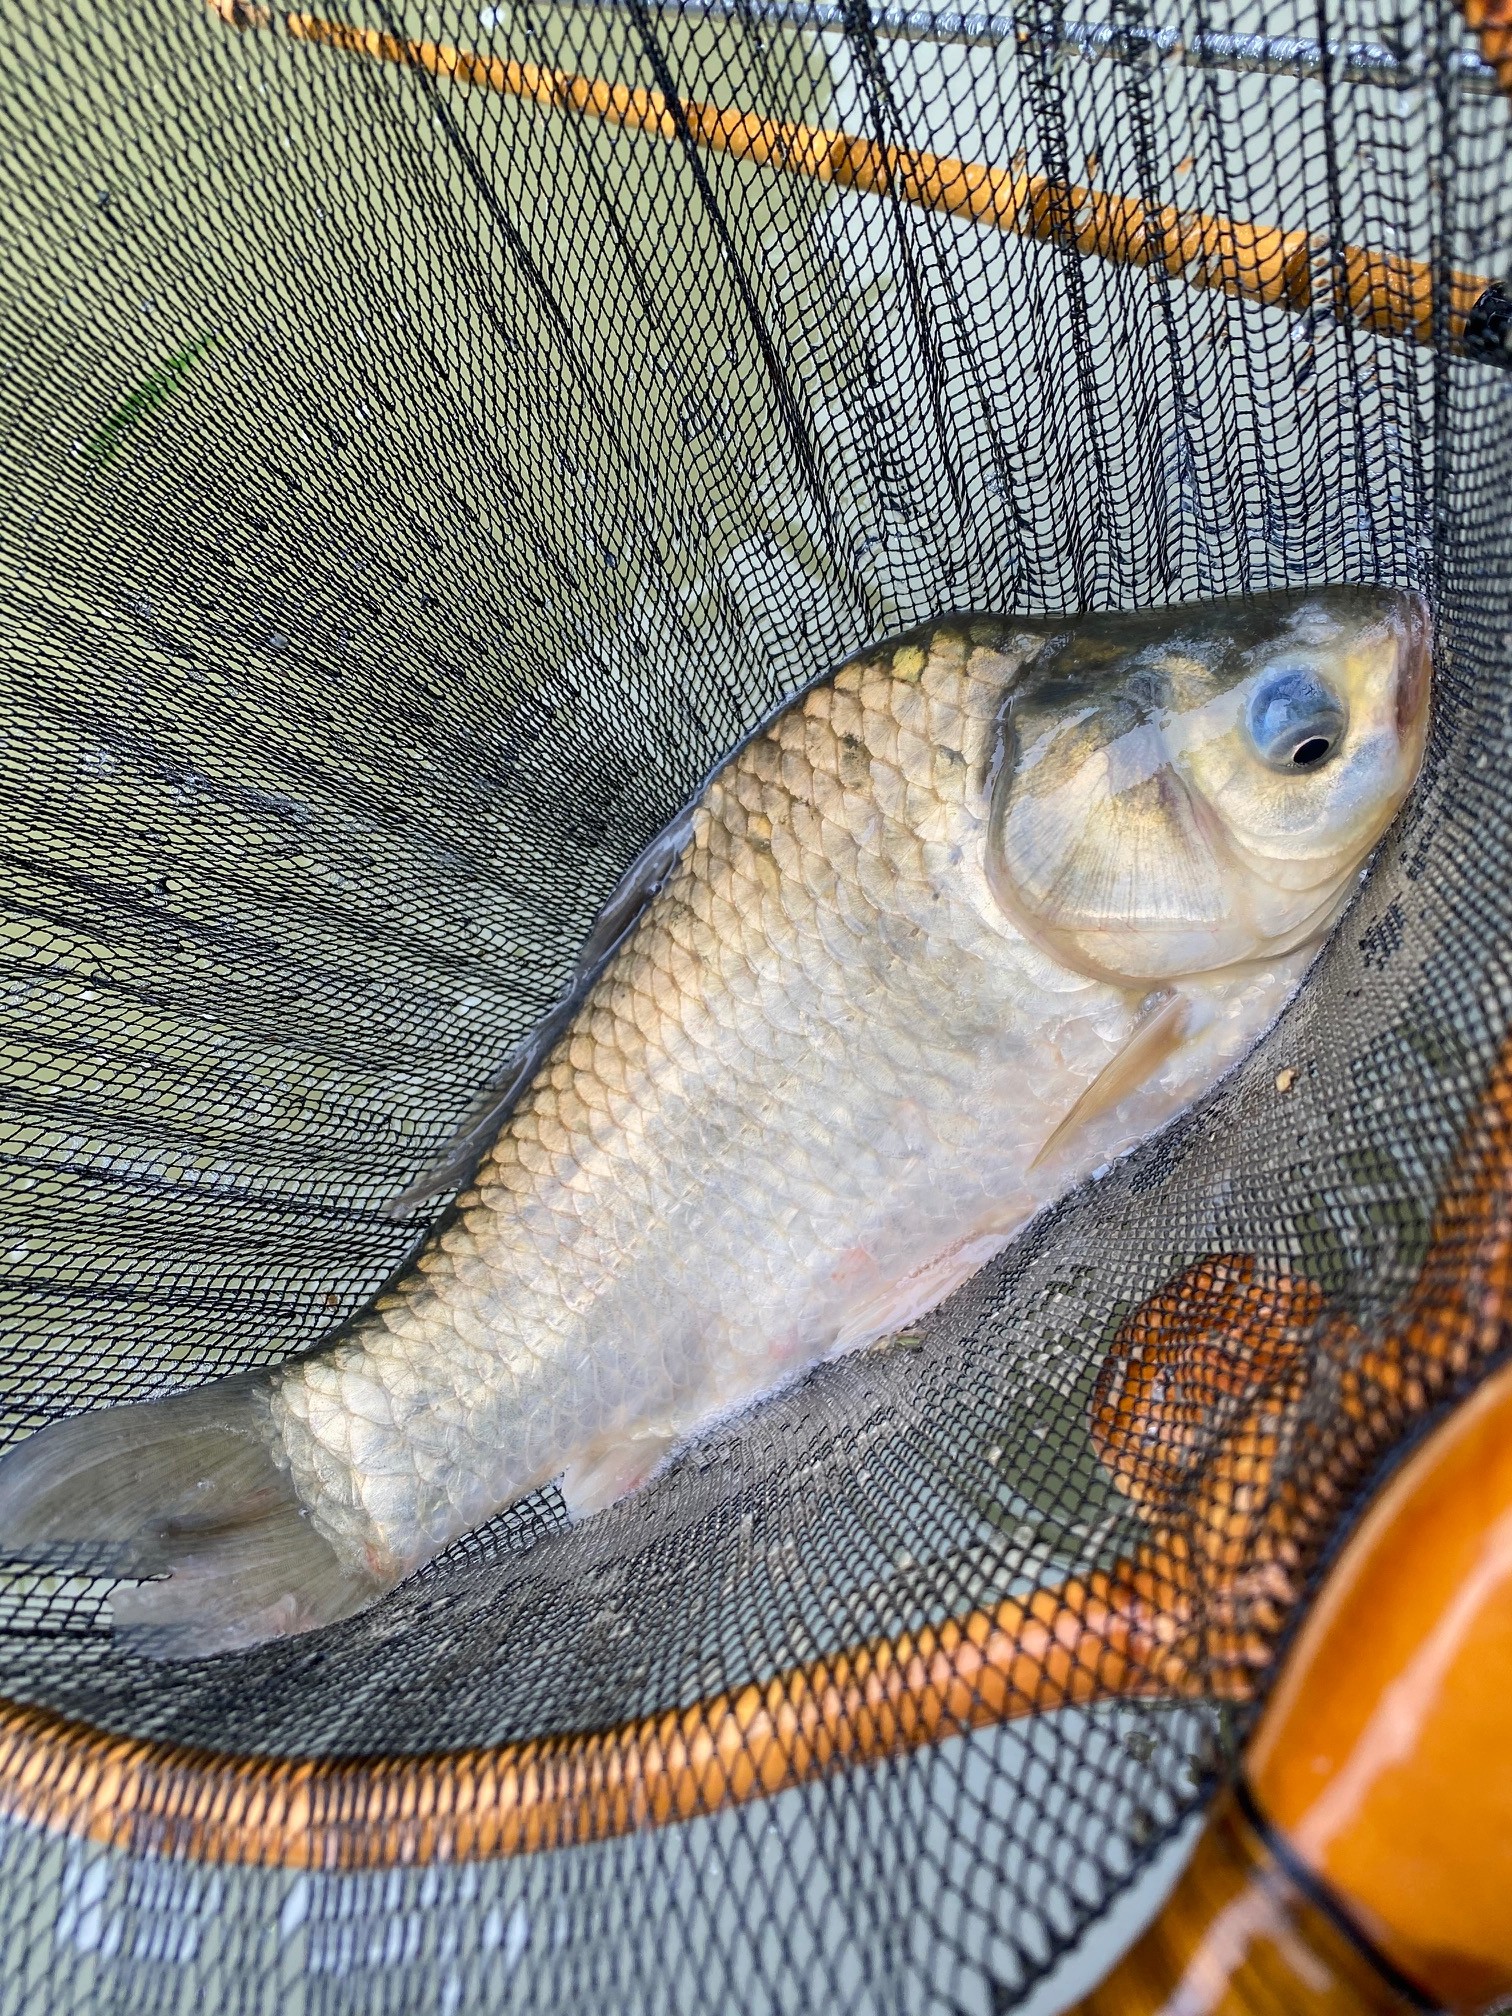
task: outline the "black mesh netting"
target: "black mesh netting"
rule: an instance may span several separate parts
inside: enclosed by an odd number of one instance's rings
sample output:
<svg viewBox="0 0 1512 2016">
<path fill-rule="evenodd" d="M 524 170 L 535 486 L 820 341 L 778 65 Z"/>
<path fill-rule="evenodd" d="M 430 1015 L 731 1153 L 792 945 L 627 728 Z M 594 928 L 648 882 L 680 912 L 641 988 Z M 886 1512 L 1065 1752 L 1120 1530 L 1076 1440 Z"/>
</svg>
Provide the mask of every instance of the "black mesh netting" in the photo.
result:
<svg viewBox="0 0 1512 2016">
<path fill-rule="evenodd" d="M 4 937 L 0 1352 L 5 1435 L 277 1358 L 361 1304 L 417 1237 L 383 1214 L 565 983 L 597 905 L 701 776 L 779 697 L 859 645 L 948 608 L 1128 607 L 1310 581 L 1381 579 L 1428 589 L 1440 623 L 1435 742 L 1422 789 L 1304 995 L 1246 1068 L 1199 1112 L 1067 1202 L 904 1343 L 839 1363 L 688 1455 L 646 1494 L 571 1530 L 552 1491 L 471 1536 L 375 1610 L 321 1635 L 168 1669 L 113 1649 L 102 1583 L 13 1570 L 0 1579 L 0 1694 L 106 1732 L 258 1757 L 450 1752 L 618 1726 L 1109 1566 L 1150 1530 L 1094 1437 L 1097 1371 L 1132 1310 L 1206 1254 L 1303 1276 L 1368 1337 L 1403 1298 L 1511 1013 L 1512 374 L 1496 367 L 1497 297 L 1466 302 L 1508 269 L 1508 111 L 1453 8 L 1098 0 L 975 18 L 751 0 L 679 11 L 634 0 L 508 0 L 477 10 L 335 0 L 330 18 L 184 0 L 61 9 L 6 2 L 0 87 Z M 1000 2010 L 1018 2005 L 1202 1801 L 1246 1724 L 1216 1671 L 1183 1700 L 1059 1706 L 671 1824 L 515 1855 L 338 1870 L 183 1851 L 13 1814 L 0 1823 L 0 2009 Z M 709 107 L 827 135 L 994 168 L 1048 190 L 1034 231 L 922 201 L 907 176 L 823 174 L 709 139 Z M 1084 228 L 1069 189 L 1291 233 L 1287 287 L 1271 293 Z"/>
</svg>

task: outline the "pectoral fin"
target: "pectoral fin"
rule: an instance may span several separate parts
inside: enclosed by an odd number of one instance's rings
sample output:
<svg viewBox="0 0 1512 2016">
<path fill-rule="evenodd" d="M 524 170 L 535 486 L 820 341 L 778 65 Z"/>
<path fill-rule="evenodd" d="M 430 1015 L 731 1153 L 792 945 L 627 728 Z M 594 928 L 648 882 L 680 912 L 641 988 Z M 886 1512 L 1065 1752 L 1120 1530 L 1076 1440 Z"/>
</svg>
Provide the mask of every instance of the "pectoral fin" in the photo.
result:
<svg viewBox="0 0 1512 2016">
<path fill-rule="evenodd" d="M 576 1521 L 602 1510 L 638 1489 L 675 1445 L 676 1436 L 648 1432 L 619 1440 L 605 1439 L 580 1452 L 561 1479 L 560 1488 L 570 1516 Z"/>
<path fill-rule="evenodd" d="M 1106 1064 L 1045 1141 L 1029 1166 L 1035 1168 L 1072 1134 L 1114 1107 L 1131 1091 L 1147 1081 L 1183 1043 L 1190 1032 L 1191 1002 L 1184 996 L 1173 992 L 1157 1000 L 1137 1023 L 1127 1040 Z"/>
</svg>

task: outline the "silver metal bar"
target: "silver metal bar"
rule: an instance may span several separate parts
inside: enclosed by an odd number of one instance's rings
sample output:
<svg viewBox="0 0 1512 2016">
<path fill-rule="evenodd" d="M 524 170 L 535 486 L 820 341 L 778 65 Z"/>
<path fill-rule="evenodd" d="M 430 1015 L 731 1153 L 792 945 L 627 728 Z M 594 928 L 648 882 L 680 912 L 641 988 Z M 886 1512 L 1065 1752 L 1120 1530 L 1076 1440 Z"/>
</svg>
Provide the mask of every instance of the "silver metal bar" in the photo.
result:
<svg viewBox="0 0 1512 2016">
<path fill-rule="evenodd" d="M 883 4 L 871 8 L 871 27 L 880 38 L 992 47 L 1014 46 L 1026 54 L 1075 54 L 1087 59 L 1149 65 L 1172 62 L 1190 66 L 1314 78 L 1329 68 L 1334 80 L 1403 89 L 1426 83 L 1426 72 L 1389 44 L 1367 41 L 1321 43 L 1301 37 L 1248 35 L 1210 29 L 1185 38 L 1178 30 L 1124 24 L 1063 22 L 1052 35 L 1036 34 L 1005 14 Z M 656 10 L 722 21 L 768 23 L 812 31 L 843 32 L 847 13 L 840 0 L 652 0 Z M 1464 88 L 1480 93 L 1497 90 L 1496 72 L 1470 49 L 1452 53 L 1449 67 Z M 633 0 L 566 0 L 566 4 L 592 11 L 625 11 Z M 508 20 L 509 6 L 505 4 L 484 11 L 497 20 Z"/>
</svg>

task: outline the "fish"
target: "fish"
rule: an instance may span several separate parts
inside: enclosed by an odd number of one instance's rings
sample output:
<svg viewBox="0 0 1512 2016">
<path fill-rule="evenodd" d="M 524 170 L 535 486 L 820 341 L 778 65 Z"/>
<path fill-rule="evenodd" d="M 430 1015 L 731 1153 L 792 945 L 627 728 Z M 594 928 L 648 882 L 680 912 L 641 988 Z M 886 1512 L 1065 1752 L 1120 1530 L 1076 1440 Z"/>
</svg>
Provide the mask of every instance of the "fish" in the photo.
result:
<svg viewBox="0 0 1512 2016">
<path fill-rule="evenodd" d="M 205 1657 L 324 1626 L 366 1608 L 458 1537 L 554 1479 L 576 1518 L 634 1492 L 689 1440 L 829 1360 L 904 1331 L 1002 1251 L 1036 1215 L 1193 1104 L 1269 1030 L 1336 923 L 1418 775 L 1428 730 L 1432 629 L 1427 602 L 1409 590 L 1356 585 L 1076 618 L 957 613 L 862 652 L 800 692 L 738 746 L 627 875 L 589 941 L 576 985 L 402 1210 L 462 1186 L 413 1261 L 377 1299 L 305 1353 L 189 1391 L 50 1423 L 0 1460 L 0 1554 L 114 1575 L 113 1627 L 127 1650 L 168 1659 Z"/>
</svg>

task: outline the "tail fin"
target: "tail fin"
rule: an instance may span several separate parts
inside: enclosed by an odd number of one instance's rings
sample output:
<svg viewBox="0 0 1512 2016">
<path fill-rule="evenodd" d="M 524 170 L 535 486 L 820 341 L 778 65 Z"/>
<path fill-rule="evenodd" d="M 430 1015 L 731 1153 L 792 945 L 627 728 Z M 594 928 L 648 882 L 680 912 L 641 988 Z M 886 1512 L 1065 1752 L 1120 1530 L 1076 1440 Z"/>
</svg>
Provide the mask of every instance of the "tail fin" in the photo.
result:
<svg viewBox="0 0 1512 2016">
<path fill-rule="evenodd" d="M 107 1409 L 50 1425 L 0 1459 L 0 1556 L 98 1575 L 169 1578 L 114 1593 L 111 1611 L 117 1635 L 129 1650 L 166 1660 L 200 1657 L 319 1627 L 363 1608 L 385 1584 L 348 1566 L 319 1531 L 274 1458 L 257 1374 L 239 1376 L 163 1401 Z"/>
</svg>

